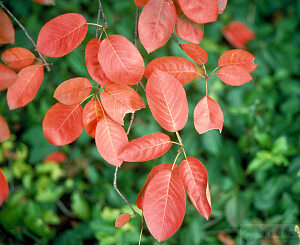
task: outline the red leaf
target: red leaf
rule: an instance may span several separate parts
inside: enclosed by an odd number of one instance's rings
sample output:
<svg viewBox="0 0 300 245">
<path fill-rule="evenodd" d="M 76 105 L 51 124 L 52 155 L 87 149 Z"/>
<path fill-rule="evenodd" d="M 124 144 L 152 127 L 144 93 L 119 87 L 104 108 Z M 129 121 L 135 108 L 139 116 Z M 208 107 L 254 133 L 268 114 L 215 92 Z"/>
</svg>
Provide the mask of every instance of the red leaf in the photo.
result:
<svg viewBox="0 0 300 245">
<path fill-rule="evenodd" d="M 111 81 L 110 80 L 105 74 L 98 60 L 98 53 L 100 45 L 100 40 L 98 39 L 91 39 L 86 46 L 85 53 L 85 57 L 87 69 L 90 75 L 93 79 L 95 81 L 100 85 L 103 86 L 107 83 Z"/>
<path fill-rule="evenodd" d="M 37 46 L 39 51 L 46 56 L 53 57 L 60 57 L 65 55 L 69 53 L 77 47 L 84 39 L 86 35 L 88 28 L 86 20 L 82 15 L 74 13 L 67 13 L 59 16 L 51 20 L 44 25 L 41 30 L 39 34 L 37 42 Z"/>
<path fill-rule="evenodd" d="M 225 37 L 234 47 L 244 49 L 246 45 L 247 42 L 254 39 L 255 37 L 255 35 L 244 23 L 236 21 L 231 21 L 227 26 L 222 29 L 222 32 Z"/>
<path fill-rule="evenodd" d="M 187 17 L 194 22 L 199 23 L 207 23 L 211 22 L 216 21 L 216 20 L 218 16 L 218 0 L 192 0 L 194 1 L 188 0 L 178 0 L 179 3 L 182 10 Z"/>
<path fill-rule="evenodd" d="M 10 131 L 7 123 L 5 119 L 0 115 L 0 142 L 4 141 L 10 138 Z"/>
<path fill-rule="evenodd" d="M 197 66 L 190 61 L 181 57 L 169 56 L 167 57 L 162 57 L 152 60 L 147 66 L 145 70 L 145 77 L 148 79 L 153 72 L 158 69 L 169 74 L 178 80 L 183 84 L 187 83 L 191 81 L 196 77 L 197 73 Z"/>
<path fill-rule="evenodd" d="M 0 10 L 0 44 L 1 44 L 15 43 L 15 31 L 12 23 L 7 14 L 1 9 Z"/>
<path fill-rule="evenodd" d="M 125 160 L 123 161 L 131 162 L 135 162 L 148 161 L 156 158 L 161 156 L 167 152 L 170 148 L 172 145 L 170 137 L 168 135 L 161 133 L 152 133 L 154 134 L 147 135 L 133 140 L 128 143 L 121 151 L 119 155 L 119 158 Z"/>
<path fill-rule="evenodd" d="M 191 201 L 195 207 L 201 214 L 204 218 L 208 219 L 210 215 L 211 211 L 211 207 L 208 201 L 206 194 L 207 185 L 208 181 L 208 175 L 205 166 L 197 159 L 193 157 L 188 157 L 187 159 L 182 161 L 179 166 L 178 172 L 181 179 L 184 185 L 184 187 L 188 194 Z"/>
<path fill-rule="evenodd" d="M 208 55 L 206 51 L 202 48 L 196 44 L 192 43 L 188 43 L 184 44 L 181 44 L 181 47 L 186 54 L 191 58 L 198 64 L 200 65 L 205 64 L 208 60 Z"/>
<path fill-rule="evenodd" d="M 219 4 L 218 9 L 218 14 L 223 14 L 223 13 L 225 9 L 227 4 L 227 0 L 218 0 L 218 6 Z"/>
<path fill-rule="evenodd" d="M 229 66 L 225 66 L 223 67 L 219 70 L 216 73 L 220 79 L 222 81 L 227 84 L 231 86 L 239 86 L 244 84 L 245 83 L 249 82 L 252 78 L 252 77 L 248 72 L 248 71 L 243 68 L 243 67 L 235 65 L 231 65 Z"/>
<path fill-rule="evenodd" d="M 24 48 L 19 47 L 15 47 L 13 48 L 7 49 L 1 56 L 2 61 L 7 64 L 7 66 L 18 71 L 34 63 L 35 58 L 34 54 L 30 51 Z"/>
<path fill-rule="evenodd" d="M 246 70 L 250 73 L 254 71 L 257 67 L 257 64 L 254 64 L 254 62 L 255 56 L 248 52 L 244 50 L 240 49 L 235 49 L 227 51 L 220 56 L 218 63 L 219 67 L 221 68 L 225 66 L 235 65 L 243 67 Z"/>
<path fill-rule="evenodd" d="M 123 213 L 119 215 L 115 222 L 115 227 L 118 228 L 119 228 L 127 224 L 129 221 L 131 217 L 132 216 L 128 213 Z"/>
<path fill-rule="evenodd" d="M 33 0 L 34 2 L 45 5 L 55 5 L 55 0 Z"/>
<path fill-rule="evenodd" d="M 43 131 L 46 138 L 51 144 L 58 145 L 65 145 L 71 143 L 78 138 L 81 133 L 83 129 L 83 121 L 82 116 L 83 112 L 82 108 L 80 104 L 72 105 L 66 105 L 59 103 L 57 103 L 49 109 L 44 118 L 43 123 Z"/>
<path fill-rule="evenodd" d="M 166 130 L 172 132 L 178 131 L 182 129 L 185 125 L 187 121 L 188 117 L 188 105 L 185 91 L 183 87 L 178 80 L 166 73 L 158 70 L 155 70 L 151 75 L 148 80 L 146 88 L 146 94 L 149 106 L 152 113 L 157 122 Z"/>
<path fill-rule="evenodd" d="M 149 1 L 142 11 L 139 19 L 138 28 L 139 37 L 142 44 L 148 53 L 152 52 L 166 44 L 172 34 L 175 27 L 176 17 L 176 11 L 173 2 L 169 2 L 164 0 L 149 0 Z"/>
<path fill-rule="evenodd" d="M 215 129 L 219 129 L 219 130 L 221 134 L 222 130 L 224 119 L 222 111 L 218 103 L 208 96 L 206 96 L 200 100 L 196 106 L 194 112 L 194 125 L 198 133 L 201 134 L 207 132 L 208 130 Z"/>
<path fill-rule="evenodd" d="M 185 213 L 186 202 L 185 197 L 185 193 L 184 189 L 183 184 L 176 170 L 163 170 L 156 174 L 150 182 L 145 192 L 143 207 L 144 216 L 148 228 L 153 237 L 159 242 L 164 241 L 172 235 L 178 230 L 182 223 Z"/>
<path fill-rule="evenodd" d="M 145 5 L 146 3 L 147 5 L 148 0 L 134 0 L 136 5 L 136 6 L 141 7 Z"/>
<path fill-rule="evenodd" d="M 67 105 L 72 105 L 77 104 L 81 102 L 88 97 L 91 91 L 91 85 L 88 79 L 82 77 L 78 77 L 76 78 L 70 79 L 60 84 L 56 89 L 54 94 L 54 98 L 55 98 L 61 103 Z"/>
<path fill-rule="evenodd" d="M 16 109 L 24 106 L 31 102 L 35 96 L 42 82 L 44 76 L 44 72 L 43 65 L 31 65 L 23 69 L 18 73 L 16 81 L 8 88 L 7 95 L 7 102 L 10 110 Z"/>
<path fill-rule="evenodd" d="M 65 154 L 64 153 L 60 151 L 55 151 L 57 152 L 53 152 L 48 155 L 44 158 L 44 162 L 52 162 L 61 163 L 65 162 L 67 158 Z"/>
<path fill-rule="evenodd" d="M 8 184 L 4 175 L 1 169 L 0 170 L 0 206 L 4 203 L 7 198 L 9 191 L 9 189 Z"/>
<path fill-rule="evenodd" d="M 0 91 L 4 90 L 11 86 L 16 80 L 17 78 L 17 74 L 12 70 L 7 67 L 7 66 L 0 64 L 0 75 L 1 73 L 0 80 Z"/>
<path fill-rule="evenodd" d="M 105 39 L 101 42 L 99 51 L 98 55 L 98 59 L 104 71 L 108 78 L 114 82 L 121 84 L 130 85 L 137 84 L 142 78 L 144 71 L 144 63 L 143 59 L 141 55 L 137 49 L 129 40 L 122 36 L 118 35 L 112 35 Z"/>
<path fill-rule="evenodd" d="M 104 116 L 104 112 L 100 101 L 96 100 L 90 100 L 85 106 L 83 112 L 83 123 L 86 131 L 91 137 L 95 138 L 95 133 L 97 125 L 101 117 L 102 118 Z"/>
<path fill-rule="evenodd" d="M 112 119 L 118 123 L 123 125 L 123 119 L 126 113 L 132 113 L 142 108 L 145 108 L 145 105 L 142 99 L 139 95 L 135 90 L 128 86 L 119 84 L 110 83 L 105 86 L 104 92 L 100 93 L 101 101 L 105 110 Z"/>
</svg>

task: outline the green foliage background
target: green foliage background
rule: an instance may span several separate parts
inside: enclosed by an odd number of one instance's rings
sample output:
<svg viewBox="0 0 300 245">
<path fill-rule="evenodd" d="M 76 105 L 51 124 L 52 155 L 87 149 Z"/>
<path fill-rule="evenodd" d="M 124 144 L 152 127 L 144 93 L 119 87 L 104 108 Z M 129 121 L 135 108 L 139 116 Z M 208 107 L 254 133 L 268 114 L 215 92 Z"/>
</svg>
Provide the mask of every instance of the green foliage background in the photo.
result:
<svg viewBox="0 0 300 245">
<path fill-rule="evenodd" d="M 300 84 L 299 80 L 300 34 L 299 30 L 300 12 L 300 2 L 293 0 L 229 0 L 226 10 L 215 23 L 205 25 L 205 35 L 200 45 L 209 53 L 208 70 L 213 70 L 217 65 L 218 58 L 224 51 L 234 48 L 223 38 L 220 29 L 232 20 L 244 21 L 256 33 L 257 38 L 248 44 L 248 50 L 256 56 L 257 70 L 253 73 L 254 81 L 240 87 L 231 87 L 224 84 L 214 75 L 209 81 L 209 94 L 221 105 L 225 120 L 222 135 L 214 130 L 199 136 L 191 123 L 194 106 L 206 94 L 204 81 L 196 80 L 186 85 L 190 110 L 189 122 L 181 133 L 185 147 L 189 155 L 199 158 L 208 169 L 212 203 L 212 215 L 208 222 L 187 202 L 186 215 L 182 226 L 176 234 L 161 244 L 221 244 L 217 237 L 220 232 L 225 232 L 239 244 L 258 244 L 263 233 L 250 231 L 257 224 L 290 224 L 299 224 L 300 210 Z M 138 244 L 141 223 L 135 217 L 122 229 L 114 229 L 114 221 L 121 212 L 131 212 L 114 190 L 112 186 L 114 167 L 103 161 L 97 151 L 94 142 L 85 132 L 72 145 L 59 147 L 49 144 L 43 134 L 41 124 L 46 111 L 57 101 L 52 97 L 55 87 L 65 80 L 78 76 L 90 78 L 87 72 L 84 59 L 85 44 L 95 35 L 95 27 L 89 27 L 88 35 L 83 44 L 70 54 L 62 58 L 47 60 L 53 64 L 51 73 L 47 73 L 34 101 L 24 108 L 12 111 L 8 110 L 5 91 L 0 93 L 0 112 L 8 121 L 13 135 L 10 140 L 0 144 L 0 166 L 7 177 L 10 187 L 10 194 L 5 204 L 0 209 L 0 244 L 102 244 Z M 12 0 L 3 2 L 24 25 L 35 40 L 43 24 L 60 14 L 74 12 L 83 14 L 89 22 L 96 22 L 98 0 L 57 0 L 56 6 L 43 6 L 28 0 Z M 133 204 L 151 168 L 160 163 L 172 163 L 177 149 L 174 145 L 171 151 L 163 157 L 145 164 L 123 164 L 118 175 L 118 186 Z M 135 6 L 133 0 L 103 0 L 104 10 L 107 16 L 109 26 L 108 33 L 123 35 L 133 42 L 134 30 Z M 137 112 L 130 139 L 162 130 L 151 115 L 149 108 Z M 169 55 L 185 56 L 171 38 L 166 46 L 148 56 L 140 43 L 139 48 L 147 64 L 153 58 Z M 59 149 L 68 155 L 68 161 L 62 165 L 43 163 L 44 156 Z M 32 45 L 16 25 L 16 45 L 33 50 Z M 145 229 L 141 244 L 158 244 Z M 292 239 L 291 244 L 299 244 L 295 233 L 286 239 Z M 1 53 L 10 46 L 0 46 Z M 248 235 L 247 243 L 243 238 Z"/>
</svg>

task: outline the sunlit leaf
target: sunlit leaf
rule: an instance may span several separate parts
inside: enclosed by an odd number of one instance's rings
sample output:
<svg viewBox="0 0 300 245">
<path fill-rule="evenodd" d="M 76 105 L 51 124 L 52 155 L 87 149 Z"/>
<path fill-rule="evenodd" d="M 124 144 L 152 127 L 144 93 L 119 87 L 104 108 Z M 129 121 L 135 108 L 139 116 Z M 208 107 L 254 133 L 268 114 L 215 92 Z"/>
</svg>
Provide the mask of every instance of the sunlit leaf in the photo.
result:
<svg viewBox="0 0 300 245">
<path fill-rule="evenodd" d="M 235 65 L 231 65 L 229 66 L 225 66 L 216 72 L 221 81 L 231 86 L 239 86 L 244 84 L 245 83 L 249 82 L 252 78 L 252 77 L 247 70 L 246 71 L 243 67 Z"/>
<path fill-rule="evenodd" d="M 90 100 L 85 106 L 83 112 L 83 123 L 86 131 L 91 137 L 95 138 L 95 133 L 97 125 L 101 117 L 102 118 L 104 116 L 104 112 L 101 105 L 101 102 L 97 100 Z"/>
<path fill-rule="evenodd" d="M 1 58 L 3 62 L 7 64 L 7 66 L 18 71 L 34 63 L 35 57 L 33 53 L 27 49 L 19 47 L 16 47 L 8 49 L 2 53 Z"/>
<path fill-rule="evenodd" d="M 218 0 L 218 14 L 223 14 L 223 13 L 225 9 L 227 4 L 227 0 Z"/>
<path fill-rule="evenodd" d="M 118 228 L 119 228 L 127 224 L 129 221 L 131 217 L 132 216 L 128 213 L 123 213 L 119 215 L 115 222 L 115 227 Z"/>
<path fill-rule="evenodd" d="M 0 115 L 0 142 L 4 141 L 10 138 L 10 131 L 7 123 L 5 119 Z"/>
<path fill-rule="evenodd" d="M 9 191 L 9 189 L 8 184 L 4 175 L 1 169 L 0 170 L 0 205 L 1 207 L 7 198 Z"/>
<path fill-rule="evenodd" d="M 8 68 L 7 66 L 0 64 L 0 75 L 1 73 L 0 80 L 0 91 L 7 89 L 10 86 L 16 81 L 17 77 L 17 76 L 16 72 Z"/>
<path fill-rule="evenodd" d="M 10 19 L 6 13 L 1 9 L 0 10 L 0 44 L 16 43 L 15 42 L 15 31 L 12 23 Z"/>
<path fill-rule="evenodd" d="M 206 51 L 198 45 L 193 43 L 187 43 L 185 44 L 181 44 L 181 46 L 184 52 L 198 64 L 203 65 L 201 64 L 205 64 L 208 60 L 208 55 Z"/>
</svg>

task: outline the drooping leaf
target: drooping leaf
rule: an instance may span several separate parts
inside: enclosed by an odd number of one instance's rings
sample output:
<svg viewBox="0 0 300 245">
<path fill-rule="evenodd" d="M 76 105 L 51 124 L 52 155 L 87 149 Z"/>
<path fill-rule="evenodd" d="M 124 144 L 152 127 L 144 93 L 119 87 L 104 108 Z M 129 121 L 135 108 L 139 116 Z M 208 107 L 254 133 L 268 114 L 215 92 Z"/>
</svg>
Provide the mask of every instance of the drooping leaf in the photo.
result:
<svg viewBox="0 0 300 245">
<path fill-rule="evenodd" d="M 59 16 L 51 20 L 44 25 L 41 30 L 39 34 L 37 42 L 37 46 L 40 52 L 46 56 L 53 57 L 60 57 L 65 55 L 69 53 L 77 47 L 84 39 L 86 35 L 88 28 L 86 20 L 82 15 L 74 13 L 67 13 Z"/>
<path fill-rule="evenodd" d="M 0 142 L 4 141 L 10 138 L 10 131 L 8 125 L 6 121 L 2 116 L 0 113 Z"/>
<path fill-rule="evenodd" d="M 158 69 L 169 74 L 175 78 L 180 81 L 181 85 L 187 83 L 191 81 L 196 77 L 197 73 L 197 66 L 190 61 L 181 57 L 169 56 L 167 57 L 163 57 L 157 58 L 151 61 L 147 66 L 145 70 L 145 77 L 148 79 L 153 72 Z"/>
<path fill-rule="evenodd" d="M 130 87 L 126 85 L 117 84 L 113 83 L 110 83 L 105 86 L 104 92 L 101 92 L 100 95 L 101 101 L 105 110 L 111 118 L 123 126 L 123 119 L 126 114 L 131 112 L 131 113 L 142 108 L 145 108 L 145 105 L 142 99 L 136 91 Z"/>
<path fill-rule="evenodd" d="M 78 138 L 81 133 L 83 129 L 83 120 L 82 113 L 83 115 L 83 110 L 80 104 L 72 105 L 65 105 L 58 102 L 53 106 L 49 109 L 44 118 L 43 123 L 43 131 L 46 138 L 51 144 L 58 145 L 65 145 L 71 143 Z"/>
<path fill-rule="evenodd" d="M 4 175 L 1 169 L 0 170 L 0 205 L 1 207 L 7 198 L 9 191 L 9 189 L 8 184 Z"/>
<path fill-rule="evenodd" d="M 223 14 L 223 13 L 225 9 L 227 4 L 227 0 L 218 0 L 218 14 Z"/>
<path fill-rule="evenodd" d="M 62 163 L 66 161 L 67 157 L 64 152 L 59 151 L 55 151 L 57 152 L 53 152 L 49 154 L 45 157 L 43 161 L 46 162 L 51 162 Z"/>
<path fill-rule="evenodd" d="M 31 65 L 23 69 L 17 74 L 17 78 L 15 82 L 8 88 L 7 95 L 7 102 L 10 110 L 16 109 L 24 106 L 31 102 L 35 96 L 42 82 L 44 75 L 44 70 L 42 65 Z"/>
<path fill-rule="evenodd" d="M 196 106 L 194 112 L 194 125 L 198 133 L 201 134 L 207 132 L 208 130 L 215 129 L 219 129 L 220 132 L 222 132 L 224 117 L 221 109 L 217 102 L 210 97 L 206 96 L 200 100 Z"/>
<path fill-rule="evenodd" d="M 10 19 L 6 13 L 1 9 L 0 10 L 0 44 L 16 43 L 15 42 L 15 31 L 12 23 Z"/>
<path fill-rule="evenodd" d="M 239 86 L 244 84 L 245 83 L 249 82 L 252 78 L 252 77 L 247 70 L 246 71 L 243 67 L 235 65 L 231 65 L 229 66 L 225 66 L 216 72 L 221 81 L 231 86 Z"/>
<path fill-rule="evenodd" d="M 205 166 L 197 159 L 193 157 L 189 157 L 182 161 L 179 166 L 178 172 L 181 179 L 184 185 L 184 187 L 188 194 L 191 201 L 195 207 L 205 219 L 209 218 L 211 211 L 211 207 L 208 201 L 206 193 L 208 182 L 208 175 Z"/>
<path fill-rule="evenodd" d="M 93 39 L 88 42 L 88 43 L 85 50 L 85 57 L 87 69 L 90 75 L 93 79 L 95 81 L 100 85 L 103 86 L 107 83 L 111 81 L 110 80 L 105 74 L 99 62 L 98 57 L 98 53 L 100 46 L 100 40 L 98 39 Z"/>
<path fill-rule="evenodd" d="M 144 72 L 144 62 L 142 57 L 138 50 L 129 40 L 122 36 L 118 35 L 112 35 L 105 39 L 101 42 L 98 54 L 98 59 L 107 77 L 111 80 L 116 83 L 127 85 L 131 85 L 136 84 L 141 80 Z"/>
<path fill-rule="evenodd" d="M 170 148 L 172 145 L 170 137 L 168 135 L 161 133 L 152 133 L 154 134 L 147 135 L 133 140 L 128 143 L 121 151 L 119 157 L 125 161 L 130 162 L 135 162 L 148 161 L 156 158 L 161 156 L 167 152 Z"/>
<path fill-rule="evenodd" d="M 36 2 L 40 4 L 47 5 L 55 5 L 55 0 L 34 0 L 32 1 Z"/>
<path fill-rule="evenodd" d="M 119 215 L 115 222 L 115 227 L 118 228 L 119 228 L 127 224 L 129 221 L 131 217 L 132 216 L 128 213 L 123 213 Z"/>
<path fill-rule="evenodd" d="M 136 5 L 136 6 L 141 7 L 145 5 L 146 3 L 147 5 L 148 0 L 134 0 Z"/>
<path fill-rule="evenodd" d="M 33 53 L 27 49 L 20 47 L 16 47 L 8 49 L 1 55 L 1 57 L 2 61 L 7 64 L 7 66 L 18 71 L 34 63 L 35 57 Z"/>
<path fill-rule="evenodd" d="M 198 64 L 200 65 L 205 64 L 208 60 L 208 55 L 206 51 L 198 45 L 193 43 L 187 43 L 185 44 L 181 44 L 181 47 L 186 54 L 191 58 Z"/>
<path fill-rule="evenodd" d="M 240 49 L 235 49 L 227 51 L 221 55 L 218 61 L 218 64 L 220 68 L 224 67 L 225 66 L 235 65 L 243 67 L 246 70 L 250 73 L 254 71 L 257 67 L 257 64 L 254 64 L 254 62 L 255 56 L 248 52 L 244 50 Z"/>
<path fill-rule="evenodd" d="M 185 213 L 186 202 L 185 197 L 185 193 L 184 189 L 183 184 L 176 170 L 163 170 L 158 173 L 151 179 L 145 192 L 143 206 L 143 210 L 146 223 L 149 230 L 153 237 L 159 242 L 164 241 L 172 235 L 178 230 L 182 223 Z"/>
<path fill-rule="evenodd" d="M 101 117 L 102 118 L 104 116 L 102 108 L 101 102 L 97 100 L 90 100 L 85 106 L 83 112 L 83 123 L 86 131 L 91 137 L 95 138 L 95 133 L 97 125 Z"/>
<path fill-rule="evenodd" d="M 157 122 L 167 131 L 174 132 L 182 129 L 185 125 L 187 121 L 188 117 L 188 105 L 185 91 L 183 87 L 178 80 L 174 78 L 170 75 L 166 73 L 159 70 L 155 70 L 151 75 L 148 80 L 146 88 L 146 94 L 149 106 L 152 113 Z"/>
<path fill-rule="evenodd" d="M 78 78 L 73 78 L 63 82 L 57 87 L 54 94 L 54 98 L 55 98 L 61 103 L 67 105 L 73 105 L 79 103 L 89 96 L 89 95 L 91 91 L 91 85 L 88 79 L 81 77 L 76 77 Z"/>
<path fill-rule="evenodd" d="M 17 76 L 16 72 L 8 68 L 7 66 L 0 64 L 0 75 L 1 73 L 0 80 L 0 91 L 7 89 L 10 86 L 16 81 L 17 77 Z"/>
<path fill-rule="evenodd" d="M 148 2 L 142 11 L 139 19 L 138 28 L 139 37 L 142 44 L 148 53 L 152 52 L 166 44 L 172 34 L 175 27 L 176 17 L 176 11 L 173 2 L 169 2 L 164 0 L 149 0 Z"/>
</svg>

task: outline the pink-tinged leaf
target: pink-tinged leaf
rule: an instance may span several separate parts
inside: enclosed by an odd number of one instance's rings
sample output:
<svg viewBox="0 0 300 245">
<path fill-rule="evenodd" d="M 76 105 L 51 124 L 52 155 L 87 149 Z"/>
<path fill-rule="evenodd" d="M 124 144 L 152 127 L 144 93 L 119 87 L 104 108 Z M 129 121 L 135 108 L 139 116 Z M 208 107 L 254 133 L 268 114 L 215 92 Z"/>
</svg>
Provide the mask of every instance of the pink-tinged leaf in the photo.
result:
<svg viewBox="0 0 300 245">
<path fill-rule="evenodd" d="M 102 108 L 101 102 L 97 100 L 90 100 L 85 106 L 83 112 L 83 123 L 86 131 L 91 137 L 95 138 L 95 133 L 97 125 L 101 117 L 102 118 L 104 116 L 104 112 Z"/>
<path fill-rule="evenodd" d="M 209 184 L 207 184 L 206 193 L 207 200 L 211 208 L 211 197 L 210 193 Z"/>
<path fill-rule="evenodd" d="M 101 92 L 100 95 L 101 101 L 105 110 L 111 118 L 123 126 L 123 120 L 124 116 L 128 113 L 132 113 L 146 107 L 142 99 L 136 91 L 130 87 L 125 85 L 110 83 L 105 86 L 104 92 Z"/>
<path fill-rule="evenodd" d="M 178 80 L 174 78 L 170 75 L 162 71 L 156 70 L 151 75 L 148 80 L 146 88 L 146 94 L 149 106 L 152 113 L 157 122 L 166 130 L 171 132 L 175 132 L 181 130 L 185 125 L 187 121 L 188 117 L 188 105 L 185 91 L 183 87 Z"/>
<path fill-rule="evenodd" d="M 0 64 L 0 75 L 1 73 L 0 80 L 0 91 L 4 90 L 11 86 L 16 80 L 17 78 L 17 76 L 16 72 L 8 68 L 7 66 Z"/>
<path fill-rule="evenodd" d="M 10 131 L 7 123 L 5 119 L 0 115 L 0 142 L 4 141 L 10 138 Z"/>
<path fill-rule="evenodd" d="M 172 34 L 175 27 L 176 17 L 176 10 L 172 1 L 158 0 L 150 0 L 146 5 L 142 11 L 139 19 L 138 28 L 139 37 L 142 44 L 148 53 L 152 52 L 166 44 Z"/>
<path fill-rule="evenodd" d="M 0 205 L 1 207 L 7 198 L 9 191 L 9 189 L 8 184 L 4 175 L 1 169 L 0 170 Z"/>
<path fill-rule="evenodd" d="M 138 138 L 131 141 L 122 149 L 119 155 L 119 158 L 125 160 L 123 161 L 132 162 L 137 162 L 148 161 L 156 158 L 161 156 L 167 152 L 170 148 L 172 145 L 170 137 L 168 135 L 161 133 L 154 133 L 149 135 Z"/>
<path fill-rule="evenodd" d="M 128 140 L 127 135 L 123 127 L 119 124 L 114 121 L 106 114 L 99 120 L 96 129 L 95 140 L 98 151 L 103 158 L 109 163 L 115 166 L 120 167 L 123 161 L 119 159 L 119 154 L 121 150 L 124 146 L 128 144 Z"/>
<path fill-rule="evenodd" d="M 239 86 L 244 84 L 245 83 L 249 82 L 252 78 L 252 77 L 247 70 L 240 66 L 235 65 L 231 65 L 229 66 L 225 66 L 216 72 L 221 81 L 231 86 Z"/>
<path fill-rule="evenodd" d="M 136 6 L 141 7 L 145 5 L 146 3 L 147 5 L 148 0 L 134 0 L 136 5 Z"/>
<path fill-rule="evenodd" d="M 31 65 L 23 69 L 17 74 L 17 78 L 15 82 L 8 88 L 7 95 L 7 102 L 10 110 L 16 109 L 24 106 L 31 102 L 35 96 L 42 82 L 44 76 L 44 72 L 43 65 Z"/>
<path fill-rule="evenodd" d="M 39 51 L 46 56 L 51 57 L 60 57 L 65 55 L 69 53 L 77 47 L 84 39 L 87 33 L 88 28 L 86 20 L 82 15 L 74 13 L 67 13 L 59 16 L 51 20 L 44 25 L 41 30 L 39 34 L 37 42 L 37 46 Z"/>
<path fill-rule="evenodd" d="M 77 104 L 81 102 L 88 97 L 91 91 L 91 85 L 88 79 L 82 77 L 78 77 L 76 78 L 70 79 L 60 84 L 56 89 L 54 94 L 54 98 L 55 98 L 61 103 L 67 105 L 72 105 Z"/>
<path fill-rule="evenodd" d="M 1 9 L 0 10 L 0 44 L 16 43 L 15 42 L 15 31 L 12 23 L 10 19 L 6 13 Z"/>
<path fill-rule="evenodd" d="M 188 0 L 178 0 L 179 3 L 182 10 L 187 17 L 194 22 L 199 23 L 207 23 L 211 22 L 216 21 L 216 20 L 218 16 L 218 0 L 192 0 L 194 1 Z"/>
<path fill-rule="evenodd" d="M 175 78 L 180 81 L 181 84 L 185 84 L 191 81 L 196 77 L 197 73 L 197 66 L 190 61 L 181 57 L 170 56 L 166 57 L 162 57 L 152 60 L 147 66 L 145 70 L 145 74 L 144 75 L 148 80 L 150 76 L 155 70 L 159 70 L 165 72 L 169 74 Z"/>
<path fill-rule="evenodd" d="M 59 103 L 57 103 L 49 109 L 44 118 L 43 123 L 43 131 L 46 138 L 51 144 L 58 145 L 64 145 L 69 144 L 76 140 L 82 132 L 83 128 L 83 110 L 80 104 L 72 105 L 66 105 Z"/>
<path fill-rule="evenodd" d="M 218 63 L 219 67 L 221 68 L 225 66 L 235 65 L 243 67 L 246 70 L 250 73 L 254 71 L 257 67 L 257 64 L 254 64 L 254 62 L 255 56 L 248 52 L 244 50 L 240 49 L 235 49 L 227 51 L 220 56 Z"/>
<path fill-rule="evenodd" d="M 149 183 L 144 195 L 143 210 L 146 223 L 149 230 L 153 237 L 159 242 L 161 242 L 167 239 L 177 231 L 181 225 L 185 214 L 186 201 L 185 197 L 185 193 L 183 184 L 176 170 L 163 170 L 158 173 L 153 177 Z"/>
<path fill-rule="evenodd" d="M 217 102 L 208 96 L 206 96 L 200 100 L 196 106 L 194 112 L 194 125 L 198 133 L 201 134 L 207 132 L 208 130 L 215 129 L 219 129 L 220 133 L 222 132 L 224 117 L 221 109 Z"/>
<path fill-rule="evenodd" d="M 222 32 L 225 37 L 233 46 L 237 48 L 244 49 L 246 46 L 247 42 L 254 39 L 255 37 L 255 35 L 253 31 L 249 29 L 249 27 L 244 24 L 244 23 L 236 21 L 231 21 L 227 26 L 222 29 Z"/>
<path fill-rule="evenodd" d="M 18 71 L 34 63 L 35 57 L 33 53 L 27 49 L 19 47 L 15 47 L 13 48 L 7 49 L 1 56 L 2 61 L 7 64 L 7 66 Z"/>
<path fill-rule="evenodd" d="M 33 0 L 34 2 L 45 5 L 55 5 L 55 0 Z"/>
<path fill-rule="evenodd" d="M 208 55 L 206 51 L 198 45 L 193 43 L 188 43 L 184 44 L 181 44 L 181 47 L 186 54 L 198 64 L 200 65 L 205 64 L 208 60 Z"/>
<path fill-rule="evenodd" d="M 204 218 L 208 220 L 211 212 L 211 207 L 208 201 L 206 193 L 208 182 L 208 175 L 205 166 L 197 159 L 193 157 L 188 157 L 187 159 L 182 161 L 179 166 L 178 172 L 181 179 L 184 185 L 185 190 L 186 190 L 191 201 L 195 207 L 200 213 Z"/>
<path fill-rule="evenodd" d="M 89 73 L 93 80 L 97 82 L 99 85 L 103 86 L 107 83 L 111 81 L 110 80 L 105 74 L 99 62 L 98 57 L 98 53 L 100 45 L 100 40 L 98 39 L 93 39 L 88 42 L 88 43 L 85 50 L 85 57 L 87 69 Z"/>
<path fill-rule="evenodd" d="M 66 161 L 67 157 L 64 152 L 59 151 L 55 151 L 57 152 L 53 152 L 48 155 L 44 158 L 44 162 L 51 162 L 62 163 Z"/>
<path fill-rule="evenodd" d="M 225 9 L 227 4 L 227 0 L 218 0 L 218 14 L 223 14 L 223 13 Z"/>
<path fill-rule="evenodd" d="M 115 222 L 115 227 L 118 228 L 119 228 L 127 224 L 129 221 L 131 217 L 132 216 L 128 213 L 123 213 L 119 215 Z"/>
<path fill-rule="evenodd" d="M 101 65 L 104 72 L 109 79 L 116 83 L 127 85 L 131 85 L 136 84 L 142 79 L 144 71 L 144 62 L 142 57 L 138 50 L 129 40 L 122 36 L 118 35 L 112 35 L 105 39 L 101 42 L 98 54 L 98 59 Z"/>
</svg>

